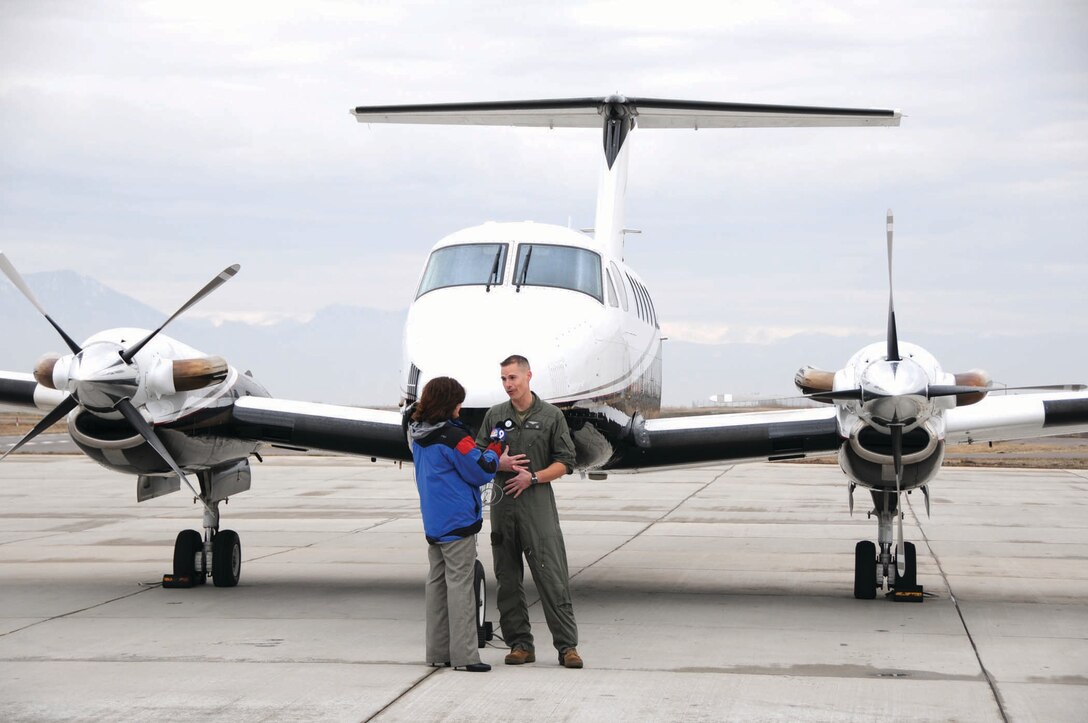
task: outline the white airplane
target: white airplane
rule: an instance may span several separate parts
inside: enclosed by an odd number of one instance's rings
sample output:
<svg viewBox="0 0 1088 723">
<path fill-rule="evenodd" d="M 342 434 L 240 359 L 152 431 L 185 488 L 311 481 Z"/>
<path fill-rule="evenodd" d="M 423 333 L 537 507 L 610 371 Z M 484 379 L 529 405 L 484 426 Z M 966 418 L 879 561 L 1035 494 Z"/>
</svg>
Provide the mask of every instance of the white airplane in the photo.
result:
<svg viewBox="0 0 1088 723">
<path fill-rule="evenodd" d="M 220 527 L 219 502 L 250 487 L 249 457 L 268 444 L 410 461 L 402 414 L 428 379 L 444 374 L 459 378 L 469 392 L 461 414 L 472 424 L 490 405 L 505 399 L 495 367 L 512 352 L 527 356 L 533 364 L 535 392 L 563 409 L 572 430 L 579 470 L 592 473 L 689 464 L 786 459 L 837 452 L 849 485 L 870 488 L 878 518 L 879 555 L 873 542 L 858 543 L 854 595 L 871 599 L 884 583 L 903 594 L 916 592 L 913 548 L 901 540 L 893 549 L 891 532 L 901 493 L 927 484 L 939 468 L 945 441 L 987 441 L 1088 431 L 1088 394 L 1078 391 L 990 398 L 985 374 L 947 375 L 925 350 L 895 341 L 894 313 L 889 314 L 889 340 L 860 351 L 836 375 L 803 368 L 797 383 L 829 408 L 660 419 L 661 337 L 655 306 L 643 282 L 623 260 L 623 213 L 630 134 L 637 128 L 899 125 L 898 111 L 677 101 L 615 97 L 566 100 L 364 107 L 351 111 L 361 123 L 437 123 L 603 128 L 605 152 L 593 235 L 542 223 L 488 223 L 454 233 L 436 243 L 424 268 L 405 328 L 402 411 L 384 411 L 274 399 L 251 378 L 160 333 L 164 326 L 237 272 L 229 267 L 156 330 L 113 329 L 76 344 L 46 312 L 2 253 L 1 268 L 64 338 L 71 354 L 45 357 L 32 375 L 0 371 L 0 404 L 50 412 L 8 454 L 65 416 L 72 439 L 89 457 L 112 469 L 137 476 L 137 500 L 151 499 L 190 485 L 204 507 L 203 532 L 182 530 L 174 547 L 174 579 L 232 587 L 239 581 L 241 558 L 239 536 Z M 509 319 L 492 339 L 464 333 L 467 319 Z M 197 476 L 198 491 L 185 473 Z"/>
</svg>

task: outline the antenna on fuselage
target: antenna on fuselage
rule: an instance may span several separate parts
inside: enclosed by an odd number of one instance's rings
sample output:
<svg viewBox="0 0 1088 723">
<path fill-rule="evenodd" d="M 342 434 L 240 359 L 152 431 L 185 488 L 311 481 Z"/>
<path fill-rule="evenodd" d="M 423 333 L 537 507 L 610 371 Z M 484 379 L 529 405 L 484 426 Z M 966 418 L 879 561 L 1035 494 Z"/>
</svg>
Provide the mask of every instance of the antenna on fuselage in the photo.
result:
<svg viewBox="0 0 1088 723">
<path fill-rule="evenodd" d="M 350 111 L 360 123 L 379 123 L 598 128 L 603 128 L 604 163 L 598 188 L 594 237 L 612 258 L 623 258 L 623 219 L 627 180 L 628 137 L 635 128 L 692 128 L 839 126 L 899 126 L 901 113 L 893 110 L 753 104 L 638 98 L 615 94 L 606 97 L 510 101 L 372 106 L 359 106 Z"/>
</svg>

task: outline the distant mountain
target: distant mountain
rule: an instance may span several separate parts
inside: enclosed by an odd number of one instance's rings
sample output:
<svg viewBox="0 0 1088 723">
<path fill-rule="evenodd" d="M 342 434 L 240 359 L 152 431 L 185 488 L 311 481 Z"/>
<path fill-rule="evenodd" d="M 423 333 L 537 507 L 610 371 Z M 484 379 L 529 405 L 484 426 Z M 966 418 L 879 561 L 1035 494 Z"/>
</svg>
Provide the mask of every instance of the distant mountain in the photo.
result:
<svg viewBox="0 0 1088 723">
<path fill-rule="evenodd" d="M 249 370 L 273 394 L 282 398 L 356 405 L 393 405 L 399 400 L 401 340 L 406 311 L 390 312 L 361 307 L 335 306 L 320 310 L 309 322 L 286 321 L 270 326 L 229 323 L 216 326 L 209 322 L 180 317 L 166 333 L 206 353 L 221 355 L 242 371 Z M 713 394 L 774 396 L 796 394 L 792 381 L 795 370 L 806 364 L 837 371 L 855 351 L 878 338 L 802 334 L 771 344 L 698 344 L 673 340 L 664 342 L 663 403 L 669 406 L 705 405 Z M 911 334 L 901 325 L 901 340 L 917 343 L 934 353 L 948 372 L 983 367 L 1001 384 L 1088 383 L 1088 376 L 1076 337 L 1051 334 L 1012 338 L 981 333 L 976 337 Z M 156 327 L 165 319 L 164 314 L 73 271 L 27 274 L 27 282 L 41 301 L 77 342 L 103 329 L 121 326 Z M 0 278 L 0 369 L 29 372 L 42 353 L 64 350 L 63 341 L 6 279 Z"/>
<path fill-rule="evenodd" d="M 208 321 L 180 317 L 163 332 L 209 354 L 219 354 L 242 371 L 251 370 L 255 378 L 276 396 L 299 400 L 361 405 L 393 405 L 398 401 L 401 336 L 406 312 L 390 312 L 359 307 L 329 307 L 321 310 L 307 323 L 288 321 L 268 326 L 228 323 L 217 326 Z M 27 274 L 25 280 L 43 305 L 73 338 L 80 341 L 103 329 L 125 326 L 156 328 L 167 315 L 89 278 L 68 270 Z M 13 286 L 0 276 L 0 333 L 5 341 L 0 346 L 0 369 L 29 372 L 43 352 L 67 352 L 61 338 Z"/>
</svg>

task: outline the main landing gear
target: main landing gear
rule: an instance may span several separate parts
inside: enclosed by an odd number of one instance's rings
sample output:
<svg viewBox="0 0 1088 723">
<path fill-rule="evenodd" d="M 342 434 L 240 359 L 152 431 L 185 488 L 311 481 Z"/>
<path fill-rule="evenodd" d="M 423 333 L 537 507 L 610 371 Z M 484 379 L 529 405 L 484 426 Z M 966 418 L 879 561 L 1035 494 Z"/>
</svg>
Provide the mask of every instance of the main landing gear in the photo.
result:
<svg viewBox="0 0 1088 723">
<path fill-rule="evenodd" d="M 204 505 L 203 523 L 204 535 L 193 529 L 182 530 L 176 538 L 173 557 L 173 574 L 163 576 L 163 587 L 190 587 L 203 585 L 210 576 L 215 587 L 235 587 L 240 580 L 241 548 L 239 536 L 234 530 L 220 530 L 219 504 L 229 495 L 248 489 L 250 481 L 248 463 L 243 462 L 229 468 L 199 473 L 200 491 L 199 501 Z"/>
<path fill-rule="evenodd" d="M 886 584 L 889 591 L 887 597 L 892 600 L 918 602 L 923 601 L 923 588 L 917 584 L 916 548 L 912 542 L 903 543 L 904 569 L 903 575 L 899 576 L 897 554 L 893 537 L 893 524 L 898 514 L 899 496 L 893 491 L 870 490 L 876 507 L 869 515 L 876 515 L 878 519 L 878 532 L 879 552 L 876 544 L 867 540 L 859 541 L 855 548 L 854 597 L 858 599 L 875 599 L 878 591 Z"/>
<path fill-rule="evenodd" d="M 163 587 L 190 587 L 204 584 L 210 575 L 215 587 L 235 587 L 240 580 L 241 554 L 240 538 L 234 530 L 218 530 L 218 501 L 211 504 L 214 515 L 206 511 L 204 516 L 205 536 L 192 529 L 182 530 L 176 538 L 173 559 L 173 574 L 164 576 Z"/>
</svg>

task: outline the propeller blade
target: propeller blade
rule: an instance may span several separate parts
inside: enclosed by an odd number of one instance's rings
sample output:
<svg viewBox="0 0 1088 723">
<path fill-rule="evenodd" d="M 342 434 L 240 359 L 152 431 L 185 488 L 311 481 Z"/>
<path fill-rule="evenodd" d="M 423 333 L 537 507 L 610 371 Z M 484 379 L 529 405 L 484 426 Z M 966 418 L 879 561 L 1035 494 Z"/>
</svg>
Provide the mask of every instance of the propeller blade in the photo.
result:
<svg viewBox="0 0 1088 723">
<path fill-rule="evenodd" d="M 989 389 L 990 392 L 999 391 L 1084 391 L 1088 389 L 1088 385 L 1082 384 L 1052 384 L 1050 385 L 1006 386 L 997 387 L 992 385 Z"/>
<path fill-rule="evenodd" d="M 962 385 L 930 385 L 927 390 L 927 397 L 932 398 L 944 396 L 955 396 L 965 394 L 978 393 L 985 394 L 994 390 L 992 387 L 985 387 Z"/>
<path fill-rule="evenodd" d="M 903 521 L 902 498 L 900 494 L 898 504 L 898 519 L 896 563 L 897 574 L 901 578 L 905 576 L 906 568 L 905 544 L 903 530 Z M 898 478 L 897 480 L 897 495 L 898 493 Z"/>
<path fill-rule="evenodd" d="M 51 411 L 29 432 L 12 447 L 0 456 L 0 460 L 2 460 L 15 451 L 50 427 L 79 405 L 75 398 L 69 395 L 56 407 Z"/>
<path fill-rule="evenodd" d="M 52 319 L 31 291 L 29 287 L 5 255 L 0 251 L 0 269 L 8 278 L 57 331 L 73 354 L 77 354 L 81 351 L 81 347 Z"/>
<path fill-rule="evenodd" d="M 903 426 L 893 419 L 893 423 L 889 425 L 892 447 L 893 462 L 896 481 L 896 486 L 898 521 L 896 552 L 896 566 L 899 577 L 905 576 L 905 546 L 903 532 L 903 516 L 901 487 L 902 469 L 902 448 Z"/>
<path fill-rule="evenodd" d="M 235 275 L 241 269 L 237 263 L 225 269 L 207 284 L 168 318 L 164 323 L 142 340 L 123 352 L 121 358 L 127 365 L 138 352 L 170 323 L 181 314 L 190 308 Z"/>
<path fill-rule="evenodd" d="M 863 396 L 863 391 L 860 387 L 853 389 L 848 389 L 813 393 L 803 396 L 820 401 L 855 400 L 861 400 Z"/>
<path fill-rule="evenodd" d="M 889 304 L 887 338 L 887 361 L 897 361 L 901 359 L 899 352 L 893 300 L 893 279 L 892 269 L 893 247 L 893 218 L 892 209 L 887 210 L 887 246 L 889 289 Z"/>
<path fill-rule="evenodd" d="M 214 515 L 212 510 L 189 481 L 158 437 L 153 428 L 143 417 L 129 399 L 122 399 L 115 407 L 176 474 L 202 503 L 207 510 Z"/>
<path fill-rule="evenodd" d="M 898 422 L 897 418 L 893 418 L 892 422 L 888 426 L 890 434 L 894 469 L 897 481 L 897 489 L 902 472 L 902 451 L 903 429 L 904 425 Z"/>
</svg>

